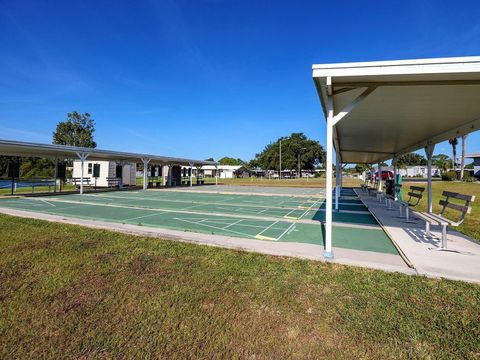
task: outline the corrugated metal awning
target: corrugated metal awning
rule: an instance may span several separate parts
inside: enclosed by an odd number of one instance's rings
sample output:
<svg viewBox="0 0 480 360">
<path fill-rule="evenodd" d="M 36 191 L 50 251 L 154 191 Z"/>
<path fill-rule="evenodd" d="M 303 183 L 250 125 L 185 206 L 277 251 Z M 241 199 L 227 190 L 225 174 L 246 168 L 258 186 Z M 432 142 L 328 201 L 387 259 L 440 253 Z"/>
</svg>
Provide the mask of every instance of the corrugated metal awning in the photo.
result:
<svg viewBox="0 0 480 360">
<path fill-rule="evenodd" d="M 190 159 L 161 156 L 157 155 L 133 153 L 96 149 L 59 145 L 34 143 L 5 140 L 0 140 L 0 155 L 30 157 L 38 157 L 57 158 L 74 159 L 78 158 L 78 153 L 88 153 L 88 159 L 95 160 L 106 160 L 130 162 L 141 162 L 142 159 L 150 159 L 150 163 L 157 164 L 183 165 L 188 166 L 216 165 L 216 162 Z"/>
<path fill-rule="evenodd" d="M 334 127 L 334 147 L 339 150 L 342 163 L 374 163 L 390 159 L 396 155 L 420 149 L 429 144 L 433 144 L 480 129 L 480 57 L 453 58 L 369 62 L 313 65 L 313 76 L 326 118 L 328 117 L 327 98 L 330 94 L 333 101 L 334 116 L 340 115 L 341 119 Z"/>
</svg>

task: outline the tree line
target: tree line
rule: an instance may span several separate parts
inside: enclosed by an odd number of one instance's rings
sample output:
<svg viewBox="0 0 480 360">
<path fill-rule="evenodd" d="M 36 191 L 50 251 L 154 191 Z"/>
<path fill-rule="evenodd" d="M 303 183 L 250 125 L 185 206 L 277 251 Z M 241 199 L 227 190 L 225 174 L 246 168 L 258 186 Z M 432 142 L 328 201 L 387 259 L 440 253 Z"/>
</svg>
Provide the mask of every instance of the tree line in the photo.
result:
<svg viewBox="0 0 480 360">
<path fill-rule="evenodd" d="M 243 165 L 252 170 L 259 169 L 280 171 L 280 165 L 283 170 L 312 170 L 324 163 L 325 156 L 325 152 L 322 146 L 318 141 L 310 139 L 303 133 L 293 133 L 288 136 L 281 137 L 265 146 L 263 150 L 256 154 L 254 159 L 248 161 L 244 161 L 238 158 L 224 157 L 217 161 L 222 165 Z M 207 159 L 213 161 L 212 158 Z"/>
<path fill-rule="evenodd" d="M 80 147 L 95 148 L 97 145 L 94 140 L 95 124 L 94 120 L 89 113 L 85 113 L 81 114 L 76 111 L 67 114 L 67 119 L 58 123 L 55 130 L 52 135 L 52 144 L 76 146 Z M 50 159 L 34 157 L 25 157 L 20 159 L 20 178 L 45 178 L 54 176 L 54 164 Z M 0 156 L 0 177 L 6 177 L 8 174 L 8 168 L 11 157 Z"/>
</svg>

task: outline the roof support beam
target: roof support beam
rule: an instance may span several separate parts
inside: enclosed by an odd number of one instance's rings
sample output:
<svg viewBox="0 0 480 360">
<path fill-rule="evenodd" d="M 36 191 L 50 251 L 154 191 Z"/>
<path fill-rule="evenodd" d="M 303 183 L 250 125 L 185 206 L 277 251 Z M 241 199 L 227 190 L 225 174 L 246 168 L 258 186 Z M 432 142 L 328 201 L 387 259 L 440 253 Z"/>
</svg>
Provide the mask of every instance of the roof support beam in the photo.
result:
<svg viewBox="0 0 480 360">
<path fill-rule="evenodd" d="M 399 150 L 395 155 L 399 155 L 418 150 L 425 147 L 430 143 L 436 144 L 447 140 L 453 137 L 459 137 L 470 133 L 475 131 L 480 130 L 480 118 L 455 128 L 442 133 L 436 134 L 427 139 L 406 148 Z M 391 157 L 386 157 L 381 160 L 387 160 Z"/>
<path fill-rule="evenodd" d="M 369 87 L 364 91 L 356 98 L 342 109 L 338 114 L 333 117 L 332 122 L 332 126 L 336 125 L 340 120 L 341 120 L 353 110 L 369 95 L 377 88 L 372 86 L 373 87 Z"/>
</svg>

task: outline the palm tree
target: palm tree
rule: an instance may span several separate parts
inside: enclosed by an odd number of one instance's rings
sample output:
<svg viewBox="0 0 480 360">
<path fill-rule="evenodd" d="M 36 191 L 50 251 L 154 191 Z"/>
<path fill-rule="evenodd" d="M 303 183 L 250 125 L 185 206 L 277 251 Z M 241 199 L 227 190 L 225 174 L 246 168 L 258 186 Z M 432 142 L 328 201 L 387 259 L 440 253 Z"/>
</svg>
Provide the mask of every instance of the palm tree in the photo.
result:
<svg viewBox="0 0 480 360">
<path fill-rule="evenodd" d="M 452 137 L 454 138 L 449 139 L 449 143 L 452 147 L 452 151 L 453 157 L 452 159 L 453 171 L 456 171 L 456 147 L 458 143 L 458 141 L 456 137 Z"/>
<path fill-rule="evenodd" d="M 463 181 L 464 175 L 465 160 L 466 144 L 466 140 L 468 135 L 462 135 L 462 144 L 461 163 L 461 170 L 460 177 Z"/>
</svg>

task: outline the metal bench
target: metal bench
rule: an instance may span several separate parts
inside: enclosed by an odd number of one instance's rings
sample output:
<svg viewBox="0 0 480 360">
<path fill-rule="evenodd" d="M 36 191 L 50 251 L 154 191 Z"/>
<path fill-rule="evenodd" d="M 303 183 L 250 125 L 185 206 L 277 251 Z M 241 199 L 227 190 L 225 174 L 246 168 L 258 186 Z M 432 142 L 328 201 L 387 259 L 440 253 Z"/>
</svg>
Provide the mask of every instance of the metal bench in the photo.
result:
<svg viewBox="0 0 480 360">
<path fill-rule="evenodd" d="M 475 200 L 475 195 L 465 195 L 447 191 L 445 191 L 441 194 L 446 197 L 445 200 L 440 200 L 439 204 L 443 207 L 439 214 L 428 213 L 426 212 L 418 213 L 418 216 L 426 221 L 426 232 L 427 236 L 431 236 L 430 231 L 430 225 L 438 225 L 442 226 L 442 232 L 441 245 L 443 250 L 447 249 L 447 226 L 456 227 L 463 223 L 465 216 L 471 212 L 471 207 L 468 205 Z M 446 208 L 460 212 L 460 219 L 456 221 L 449 219 L 444 216 Z M 464 203 L 462 204 L 454 203 L 449 200 L 451 199 L 455 199 Z"/>
<path fill-rule="evenodd" d="M 112 187 L 116 187 L 121 188 L 122 186 L 122 178 L 116 177 L 107 177 L 106 179 L 107 183 L 107 187 L 111 188 Z"/>
<path fill-rule="evenodd" d="M 82 179 L 79 177 L 73 177 L 71 180 L 73 185 L 77 187 L 78 187 L 81 185 Z M 83 186 L 91 186 L 91 179 L 87 177 L 84 177 L 83 180 Z"/>
<path fill-rule="evenodd" d="M 386 201 L 388 208 L 393 210 L 393 208 L 392 204 L 394 204 L 397 199 L 397 195 L 400 191 L 402 189 L 402 185 L 394 184 L 394 193 L 393 195 L 389 194 L 386 193 L 385 195 Z M 399 204 L 400 208 L 402 205 Z M 399 202 L 400 204 L 400 201 Z"/>
<path fill-rule="evenodd" d="M 418 205 L 420 201 L 423 197 L 423 192 L 426 191 L 424 187 L 415 186 L 411 186 L 409 191 L 407 195 L 410 197 L 407 201 L 397 201 L 399 205 L 399 216 L 402 217 L 402 208 L 405 208 L 405 217 L 407 222 L 410 222 L 409 218 L 410 214 L 410 211 L 409 207 L 412 206 L 412 207 Z"/>
</svg>

